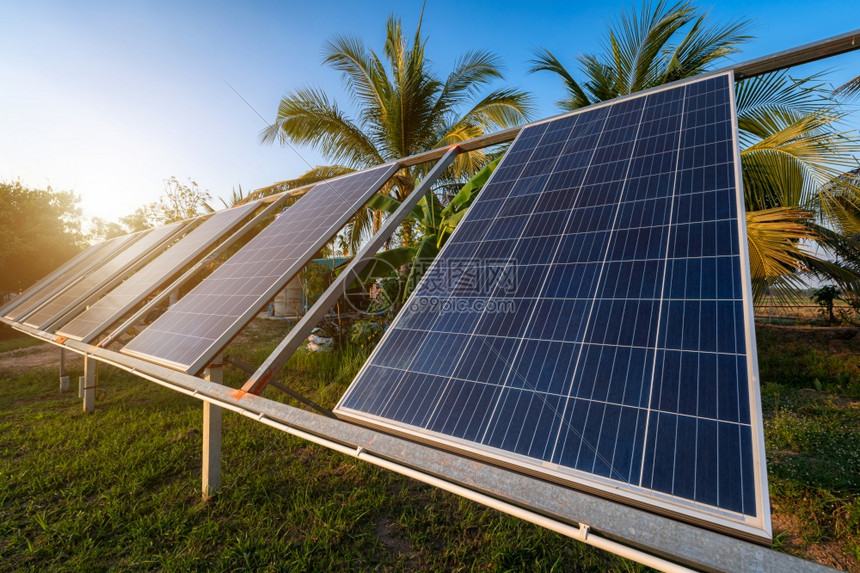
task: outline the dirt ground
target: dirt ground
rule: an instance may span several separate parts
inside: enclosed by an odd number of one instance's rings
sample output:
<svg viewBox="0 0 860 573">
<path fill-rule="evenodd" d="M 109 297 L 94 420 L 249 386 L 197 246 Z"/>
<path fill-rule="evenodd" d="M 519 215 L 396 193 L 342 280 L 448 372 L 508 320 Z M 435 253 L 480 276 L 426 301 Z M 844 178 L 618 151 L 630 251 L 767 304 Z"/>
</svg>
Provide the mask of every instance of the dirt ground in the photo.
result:
<svg viewBox="0 0 860 573">
<path fill-rule="evenodd" d="M 45 343 L 37 345 L 0 353 L 0 371 L 20 371 L 25 370 L 59 368 L 60 351 L 58 347 L 52 344 Z M 81 355 L 71 352 L 66 352 L 66 367 L 82 367 L 83 359 Z"/>
</svg>

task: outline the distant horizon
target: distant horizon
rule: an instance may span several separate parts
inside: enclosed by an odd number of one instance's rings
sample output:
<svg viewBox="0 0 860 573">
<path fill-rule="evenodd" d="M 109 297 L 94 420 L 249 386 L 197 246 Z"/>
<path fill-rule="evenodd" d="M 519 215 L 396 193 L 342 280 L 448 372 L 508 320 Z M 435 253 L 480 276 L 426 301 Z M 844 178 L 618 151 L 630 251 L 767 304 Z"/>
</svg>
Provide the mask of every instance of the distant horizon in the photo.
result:
<svg viewBox="0 0 860 573">
<path fill-rule="evenodd" d="M 143 2 L 119 5 L 91 0 L 73 6 L 53 1 L 0 8 L 8 31 L 0 40 L 0 78 L 5 88 L 0 98 L 0 181 L 19 181 L 27 187 L 71 191 L 80 196 L 85 225 L 94 216 L 113 222 L 161 196 L 164 180 L 173 176 L 183 182 L 192 179 L 212 194 L 214 206 L 240 186 L 246 192 L 297 176 L 310 166 L 329 163 L 309 147 L 289 148 L 259 144 L 259 133 L 274 116 L 281 96 L 299 87 L 314 86 L 327 91 L 350 116 L 354 109 L 336 71 L 320 64 L 324 42 L 341 34 L 355 35 L 379 52 L 391 6 L 377 1 L 356 6 L 327 1 L 291 7 L 269 1 L 241 5 L 191 3 L 150 5 Z M 572 70 L 578 54 L 598 52 L 607 27 L 630 3 L 609 2 L 579 6 L 545 1 L 529 7 L 508 3 L 474 2 L 465 7 L 447 1 L 427 2 L 422 29 L 436 73 L 447 75 L 457 57 L 470 50 L 485 49 L 497 54 L 506 67 L 506 79 L 493 85 L 521 88 L 535 95 L 534 121 L 562 113 L 554 104 L 565 94 L 560 81 L 549 73 L 527 74 L 527 62 L 538 47 L 549 48 Z M 841 25 L 855 16 L 856 4 L 846 1 L 815 5 L 798 1 L 746 3 L 734 1 L 715 6 L 699 5 L 717 21 L 752 19 L 754 37 L 732 60 L 739 62 L 847 32 Z M 860 53 L 855 52 L 789 70 L 796 77 L 832 70 L 823 80 L 837 86 L 860 73 Z M 422 2 L 397 7 L 407 35 L 414 34 Z M 846 129 L 858 130 L 860 118 L 855 112 L 846 123 Z"/>
</svg>

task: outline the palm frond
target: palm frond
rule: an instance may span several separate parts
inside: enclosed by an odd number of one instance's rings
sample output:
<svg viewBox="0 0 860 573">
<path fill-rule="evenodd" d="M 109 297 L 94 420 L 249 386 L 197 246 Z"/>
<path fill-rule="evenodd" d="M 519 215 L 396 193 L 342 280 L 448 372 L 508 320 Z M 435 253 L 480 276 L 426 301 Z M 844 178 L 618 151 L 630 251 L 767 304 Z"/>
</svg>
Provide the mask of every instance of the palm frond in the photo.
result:
<svg viewBox="0 0 860 573">
<path fill-rule="evenodd" d="M 317 166 L 309 170 L 300 176 L 296 178 L 279 182 L 265 187 L 259 188 L 249 193 L 246 198 L 248 200 L 257 199 L 282 192 L 300 188 L 354 172 L 356 170 L 347 166 L 333 165 L 327 166 Z"/>
<path fill-rule="evenodd" d="M 556 74 L 561 78 L 568 92 L 568 98 L 556 103 L 563 109 L 570 111 L 591 105 L 593 103 L 585 91 L 562 64 L 552 52 L 545 48 L 541 48 L 535 52 L 535 58 L 529 61 L 532 66 L 528 69 L 529 73 L 533 73 L 541 71 L 548 71 Z"/>
<path fill-rule="evenodd" d="M 810 213 L 794 208 L 779 207 L 777 208 L 746 212 L 746 218 L 751 277 L 754 287 L 754 298 L 758 298 L 775 284 L 775 280 L 792 282 L 796 279 L 799 283 L 798 272 L 808 271 L 808 261 L 818 258 L 804 246 L 803 241 L 815 240 L 817 234 L 806 224 Z"/>
<path fill-rule="evenodd" d="M 378 108 L 384 114 L 387 100 L 391 89 L 384 67 L 376 54 L 365 46 L 361 39 L 353 36 L 339 36 L 325 43 L 323 52 L 325 57 L 323 63 L 331 66 L 342 74 L 342 80 L 347 91 L 353 94 L 359 104 Z"/>
<path fill-rule="evenodd" d="M 316 148 L 337 163 L 343 163 L 354 166 L 363 166 L 384 163 L 375 146 L 355 123 L 350 120 L 323 91 L 310 88 L 304 88 L 286 96 L 281 100 L 275 122 L 261 132 L 261 142 L 271 143 L 277 140 L 309 145 Z"/>
<path fill-rule="evenodd" d="M 852 97 L 860 95 L 860 76 L 857 76 L 836 89 L 834 93 L 841 96 Z"/>
</svg>

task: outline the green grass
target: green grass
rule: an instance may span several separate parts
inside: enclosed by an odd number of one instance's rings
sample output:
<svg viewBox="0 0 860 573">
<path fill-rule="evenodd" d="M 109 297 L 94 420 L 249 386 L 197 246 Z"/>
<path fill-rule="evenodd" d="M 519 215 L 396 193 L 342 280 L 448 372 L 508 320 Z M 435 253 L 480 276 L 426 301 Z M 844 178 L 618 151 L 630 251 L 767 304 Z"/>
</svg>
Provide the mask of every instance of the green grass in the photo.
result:
<svg viewBox="0 0 860 573">
<path fill-rule="evenodd" d="M 222 490 L 207 503 L 200 500 L 201 402 L 108 368 L 101 368 L 96 415 L 83 415 L 78 398 L 57 392 L 54 371 L 0 375 L 0 569 L 17 570 L 161 569 L 180 570 L 242 569 L 294 571 L 347 570 L 634 571 L 643 569 L 619 558 L 436 489 L 308 443 L 229 412 L 224 417 Z M 321 389 L 339 379 L 334 364 L 346 363 L 354 371 L 353 356 L 301 355 L 290 362 L 298 387 Z M 328 378 L 299 380 L 300 372 L 328 364 Z M 231 381 L 240 379 L 230 370 Z"/>
<path fill-rule="evenodd" d="M 860 398 L 860 333 L 858 328 L 826 328 L 759 326 L 756 331 L 761 380 L 796 388 L 810 388 Z"/>
<path fill-rule="evenodd" d="M 856 329 L 820 329 L 773 327 L 758 327 L 757 334 L 770 491 L 774 519 L 775 545 L 778 549 L 846 570 L 860 571 L 860 332 Z"/>
<path fill-rule="evenodd" d="M 41 344 L 41 341 L 28 337 L 22 338 L 0 339 L 0 353 L 2 353 L 34 346 Z"/>
<path fill-rule="evenodd" d="M 96 415 L 84 415 L 75 395 L 57 393 L 56 371 L 0 373 L 0 569 L 15 570 L 167 569 L 172 570 L 250 569 L 295 571 L 332 570 L 643 571 L 632 563 L 439 490 L 305 442 L 232 413 L 224 414 L 222 490 L 206 503 L 200 499 L 201 402 L 108 368 L 101 368 Z M 856 398 L 856 340 L 844 334 L 768 328 L 758 331 L 767 450 L 777 549 L 849 570 L 860 569 L 860 403 Z M 296 353 L 281 373 L 292 387 L 331 407 L 364 361 L 363 352 Z M 284 334 L 286 325 L 268 321 L 252 329 L 227 354 L 258 364 Z M 235 368 L 226 369 L 225 382 L 236 387 L 245 376 Z M 269 388 L 267 397 L 284 399 Z"/>
</svg>

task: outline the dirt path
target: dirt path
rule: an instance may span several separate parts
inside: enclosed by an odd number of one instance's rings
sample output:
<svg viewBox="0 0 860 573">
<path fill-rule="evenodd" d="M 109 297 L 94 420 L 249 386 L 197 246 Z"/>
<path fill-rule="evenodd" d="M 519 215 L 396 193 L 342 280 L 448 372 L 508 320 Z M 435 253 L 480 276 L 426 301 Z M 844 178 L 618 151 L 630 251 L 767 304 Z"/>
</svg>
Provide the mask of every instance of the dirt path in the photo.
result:
<svg viewBox="0 0 860 573">
<path fill-rule="evenodd" d="M 58 347 L 48 343 L 37 345 L 0 353 L 0 371 L 15 371 L 59 368 L 60 351 Z M 82 367 L 83 359 L 81 355 L 71 352 L 66 352 L 66 367 Z"/>
</svg>

